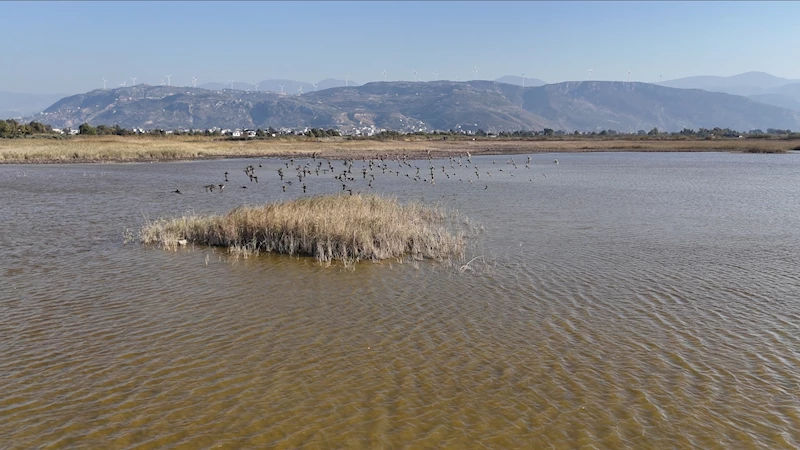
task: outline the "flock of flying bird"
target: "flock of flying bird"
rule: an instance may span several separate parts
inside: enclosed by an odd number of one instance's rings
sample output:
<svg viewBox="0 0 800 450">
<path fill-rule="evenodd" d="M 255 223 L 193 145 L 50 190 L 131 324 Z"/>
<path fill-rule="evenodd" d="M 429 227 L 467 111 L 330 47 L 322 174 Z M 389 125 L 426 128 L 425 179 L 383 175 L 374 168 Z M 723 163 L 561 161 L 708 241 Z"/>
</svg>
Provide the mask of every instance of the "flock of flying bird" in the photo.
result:
<svg viewBox="0 0 800 450">
<path fill-rule="evenodd" d="M 411 159 L 408 155 L 394 156 L 383 155 L 372 158 L 348 158 L 337 161 L 318 157 L 317 153 L 312 153 L 310 160 L 291 158 L 283 163 L 276 172 L 283 193 L 290 189 L 301 188 L 304 194 L 308 192 L 308 184 L 316 177 L 331 177 L 341 184 L 341 191 L 353 195 L 353 188 L 366 183 L 366 189 L 373 189 L 376 182 L 376 174 L 394 176 L 399 179 L 427 183 L 435 187 L 437 178 L 456 179 L 461 182 L 484 184 L 484 189 L 489 189 L 489 184 L 484 180 L 492 178 L 492 171 L 505 172 L 513 178 L 524 162 L 517 163 L 513 157 L 505 161 L 507 167 L 488 170 L 472 160 L 472 156 L 468 151 L 465 155 L 449 156 L 446 164 L 440 164 L 444 161 L 435 161 L 428 151 L 427 168 L 420 165 L 423 160 Z M 229 174 L 226 170 L 223 182 L 216 182 L 203 186 L 206 192 L 223 192 L 229 182 Z M 260 182 L 254 165 L 249 165 L 242 170 L 251 184 Z M 531 171 L 532 158 L 527 156 L 524 165 L 525 170 Z M 247 189 L 249 184 L 243 184 L 240 189 Z M 526 175 L 533 181 L 532 171 Z M 498 161 L 493 160 L 491 165 L 496 166 Z M 177 188 L 173 193 L 182 194 Z M 262 164 L 258 163 L 258 168 L 262 168 Z M 559 164 L 557 158 L 554 163 Z M 459 178 L 459 170 L 462 174 Z"/>
</svg>

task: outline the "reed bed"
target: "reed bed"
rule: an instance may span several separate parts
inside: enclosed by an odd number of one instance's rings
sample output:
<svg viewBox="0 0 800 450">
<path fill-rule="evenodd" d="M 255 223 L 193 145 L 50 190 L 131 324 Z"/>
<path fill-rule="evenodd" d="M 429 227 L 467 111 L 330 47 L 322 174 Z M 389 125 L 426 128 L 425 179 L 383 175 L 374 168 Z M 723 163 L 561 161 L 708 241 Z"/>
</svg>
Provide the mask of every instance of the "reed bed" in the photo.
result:
<svg viewBox="0 0 800 450">
<path fill-rule="evenodd" d="M 446 260 L 463 258 L 464 247 L 469 228 L 467 219 L 437 207 L 430 207 L 415 203 L 401 204 L 397 199 L 370 195 L 337 195 L 305 197 L 286 202 L 278 202 L 260 206 L 242 206 L 222 215 L 187 215 L 176 218 L 163 218 L 145 224 L 140 231 L 139 240 L 145 244 L 154 244 L 165 249 L 174 249 L 182 245 L 193 244 L 227 247 L 231 253 L 246 257 L 263 252 L 274 252 L 292 255 L 306 255 L 314 257 L 321 263 L 342 262 L 347 266 L 363 260 L 375 261 L 392 258 L 402 258 Z"/>
<path fill-rule="evenodd" d="M 749 151 L 754 148 L 767 153 L 778 153 L 795 147 L 796 143 L 782 140 L 725 139 L 715 140 L 700 140 L 696 139 L 674 140 L 605 139 L 572 137 L 526 140 L 480 138 L 474 141 L 470 139 L 429 140 L 410 137 L 396 140 L 346 140 L 342 138 L 305 139 L 283 138 L 264 140 L 229 141 L 216 138 L 179 136 L 158 138 L 142 136 L 119 137 L 115 136 L 92 136 L 64 139 L 0 139 L 0 163 L 59 163 L 84 162 L 162 161 L 241 157 L 294 156 L 315 154 L 329 158 L 354 158 L 392 155 L 427 156 L 428 152 L 439 157 L 461 154 L 468 150 L 473 154 L 510 154 L 552 152 L 634 151 L 640 152 L 699 151 Z"/>
</svg>

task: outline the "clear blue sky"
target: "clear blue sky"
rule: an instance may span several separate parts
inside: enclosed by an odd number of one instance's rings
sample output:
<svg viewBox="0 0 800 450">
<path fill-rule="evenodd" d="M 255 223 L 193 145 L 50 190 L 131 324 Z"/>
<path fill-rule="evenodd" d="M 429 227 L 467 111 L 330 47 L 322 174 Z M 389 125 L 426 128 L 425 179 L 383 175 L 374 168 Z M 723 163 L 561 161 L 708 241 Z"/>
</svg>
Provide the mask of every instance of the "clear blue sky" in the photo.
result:
<svg viewBox="0 0 800 450">
<path fill-rule="evenodd" d="M 189 85 L 194 75 L 202 82 L 233 80 L 254 83 L 271 77 L 311 82 L 327 78 L 349 78 L 360 83 L 382 80 L 386 68 L 389 80 L 412 80 L 415 68 L 423 80 L 431 80 L 435 69 L 440 79 L 472 79 L 475 65 L 481 80 L 523 74 L 550 82 L 587 79 L 589 67 L 593 69 L 593 79 L 625 80 L 630 69 L 632 80 L 649 82 L 698 75 L 732 75 L 748 71 L 762 71 L 788 78 L 800 78 L 800 2 L 476 2 L 203 2 L 90 2 L 2 2 L 0 91 L 73 94 L 100 87 L 101 76 L 109 80 L 109 88 L 135 75 L 141 81 L 157 85 L 163 76 L 171 73 L 173 85 Z"/>
</svg>

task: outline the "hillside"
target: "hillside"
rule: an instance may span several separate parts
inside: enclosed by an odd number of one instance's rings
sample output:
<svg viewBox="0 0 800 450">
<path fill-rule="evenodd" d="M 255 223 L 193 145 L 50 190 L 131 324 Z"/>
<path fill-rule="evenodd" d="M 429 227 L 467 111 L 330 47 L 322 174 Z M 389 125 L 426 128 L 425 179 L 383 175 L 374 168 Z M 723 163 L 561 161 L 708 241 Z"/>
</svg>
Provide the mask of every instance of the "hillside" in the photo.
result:
<svg viewBox="0 0 800 450">
<path fill-rule="evenodd" d="M 417 130 L 482 129 L 491 132 L 550 128 L 587 131 L 606 129 L 628 132 L 656 128 L 669 131 L 691 128 L 727 127 L 739 130 L 775 128 L 800 129 L 800 113 L 733 95 L 696 90 L 678 89 L 643 83 L 594 81 L 572 82 L 525 87 L 491 81 L 435 82 L 374 82 L 358 86 L 336 87 L 300 95 L 234 90 L 215 91 L 197 88 L 140 85 L 107 90 L 96 90 L 62 99 L 31 119 L 59 127 L 77 127 L 80 123 L 119 125 L 128 128 L 251 128 L 282 127 L 295 128 L 312 127 L 346 129 L 369 127 L 407 131 Z"/>
</svg>

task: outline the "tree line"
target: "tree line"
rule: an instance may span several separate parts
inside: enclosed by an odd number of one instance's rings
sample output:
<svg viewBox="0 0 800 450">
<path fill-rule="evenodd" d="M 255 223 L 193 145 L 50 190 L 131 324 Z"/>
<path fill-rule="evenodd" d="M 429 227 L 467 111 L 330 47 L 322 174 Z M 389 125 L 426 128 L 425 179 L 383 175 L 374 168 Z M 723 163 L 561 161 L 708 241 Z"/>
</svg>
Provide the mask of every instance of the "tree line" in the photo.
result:
<svg viewBox="0 0 800 450">
<path fill-rule="evenodd" d="M 634 133 L 620 132 L 612 129 L 588 132 L 557 130 L 552 129 L 507 131 L 492 133 L 479 129 L 474 131 L 456 130 L 406 133 L 393 130 L 383 130 L 372 137 L 380 139 L 393 139 L 409 135 L 447 138 L 447 136 L 461 136 L 465 135 L 483 137 L 516 138 L 531 138 L 568 135 L 588 137 L 629 136 L 688 138 L 704 139 L 745 137 L 750 138 L 769 138 L 777 136 L 785 136 L 791 139 L 800 139 L 800 133 L 787 129 L 766 128 L 766 130 L 756 129 L 746 132 L 716 127 L 711 129 L 701 128 L 697 130 L 686 128 L 677 132 L 664 132 L 654 128 L 648 131 L 640 130 Z M 124 136 L 138 135 L 159 136 L 171 135 L 182 136 L 224 136 L 221 129 L 191 130 L 173 130 L 155 129 L 146 131 L 137 128 L 129 129 L 114 125 L 110 126 L 102 125 L 93 126 L 84 122 L 78 127 L 77 134 L 87 136 L 105 136 L 109 135 Z M 18 138 L 42 136 L 55 137 L 72 134 L 70 129 L 58 130 L 49 125 L 33 121 L 28 123 L 19 123 L 12 119 L 0 120 L 0 138 Z M 266 138 L 289 135 L 319 138 L 341 136 L 340 132 L 334 129 L 313 128 L 285 133 L 268 126 L 268 128 L 254 130 L 255 137 L 244 134 L 238 138 L 227 136 L 231 139 Z"/>
<path fill-rule="evenodd" d="M 23 123 L 19 123 L 12 119 L 0 120 L 0 138 L 7 138 L 28 137 L 38 135 L 42 135 L 55 134 L 52 127 L 38 122 Z"/>
</svg>

